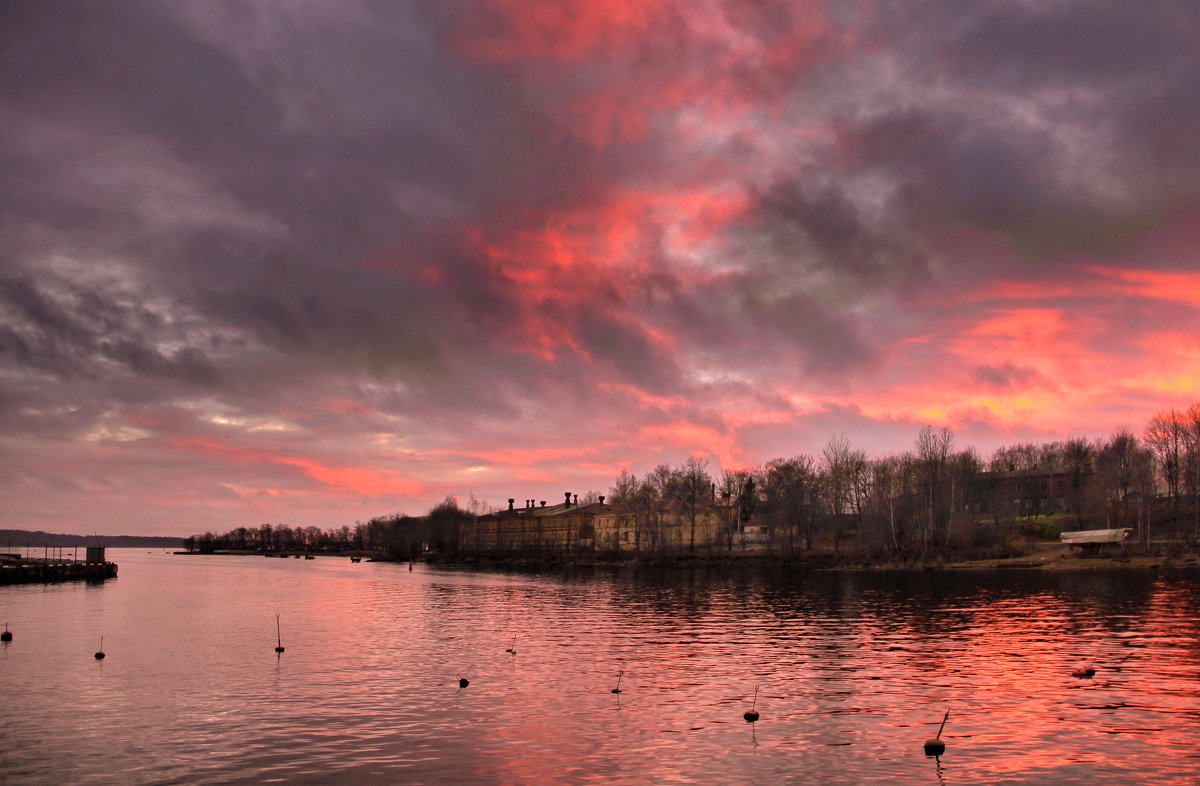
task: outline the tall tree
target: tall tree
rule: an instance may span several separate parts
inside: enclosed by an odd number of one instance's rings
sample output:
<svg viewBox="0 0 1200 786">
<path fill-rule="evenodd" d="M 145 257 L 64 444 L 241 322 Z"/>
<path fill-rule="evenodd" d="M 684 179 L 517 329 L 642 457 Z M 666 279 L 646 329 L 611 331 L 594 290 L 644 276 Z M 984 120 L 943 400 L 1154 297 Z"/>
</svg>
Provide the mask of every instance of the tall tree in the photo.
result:
<svg viewBox="0 0 1200 786">
<path fill-rule="evenodd" d="M 1182 461 L 1188 434 L 1185 415 L 1173 409 L 1165 413 L 1158 413 L 1152 417 L 1143 434 L 1145 444 L 1152 452 L 1172 503 L 1173 508 L 1177 505 L 1182 473 Z"/>
<path fill-rule="evenodd" d="M 795 551 L 795 540 L 797 533 L 803 535 L 805 549 L 812 549 L 814 530 L 814 517 L 819 496 L 819 475 L 816 461 L 810 456 L 801 454 L 789 459 L 775 459 L 767 464 L 764 480 L 764 504 L 772 533 L 783 532 L 787 551 Z"/>
<path fill-rule="evenodd" d="M 953 432 L 945 427 L 936 430 L 928 425 L 921 429 L 915 442 L 920 475 L 920 489 L 922 502 L 921 543 L 923 549 L 927 549 L 937 542 L 937 538 L 949 524 L 950 507 L 952 503 L 949 493 L 948 475 L 949 463 L 954 441 Z"/>
<path fill-rule="evenodd" d="M 1094 446 L 1083 438 L 1073 438 L 1064 443 L 1062 456 L 1065 470 L 1069 476 L 1069 487 L 1067 505 L 1068 510 L 1074 517 L 1077 525 L 1082 523 L 1084 506 L 1086 498 L 1087 485 L 1093 473 L 1093 464 L 1095 456 Z"/>
<path fill-rule="evenodd" d="M 719 492 L 722 503 L 722 514 L 725 531 L 726 546 L 729 551 L 733 551 L 735 534 L 741 536 L 745 524 L 753 513 L 755 489 L 754 473 L 749 470 L 723 470 Z"/>
<path fill-rule="evenodd" d="M 679 507 L 689 526 L 689 552 L 695 552 L 696 521 L 704 511 L 711 508 L 713 495 L 713 482 L 708 470 L 708 459 L 693 455 L 675 471 L 672 487 L 672 499 Z"/>
</svg>

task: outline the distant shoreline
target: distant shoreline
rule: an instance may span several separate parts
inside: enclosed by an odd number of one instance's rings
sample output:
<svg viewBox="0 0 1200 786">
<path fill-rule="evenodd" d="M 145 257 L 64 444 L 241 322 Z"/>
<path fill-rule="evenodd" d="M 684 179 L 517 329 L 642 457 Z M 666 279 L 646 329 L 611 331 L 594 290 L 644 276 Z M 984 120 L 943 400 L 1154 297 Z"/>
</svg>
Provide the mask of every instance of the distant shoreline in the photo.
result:
<svg viewBox="0 0 1200 786">
<path fill-rule="evenodd" d="M 113 548 L 183 548 L 184 537 L 117 535 L 88 535 L 53 533 L 14 529 L 0 529 L 0 551 L 13 548 L 68 548 L 100 545 Z"/>
</svg>

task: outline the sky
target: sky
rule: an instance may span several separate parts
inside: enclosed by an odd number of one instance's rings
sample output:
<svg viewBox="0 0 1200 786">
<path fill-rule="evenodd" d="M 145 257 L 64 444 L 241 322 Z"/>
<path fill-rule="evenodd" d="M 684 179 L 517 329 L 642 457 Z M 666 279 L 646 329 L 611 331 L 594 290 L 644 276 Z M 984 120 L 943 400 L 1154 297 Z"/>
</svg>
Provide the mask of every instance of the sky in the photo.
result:
<svg viewBox="0 0 1200 786">
<path fill-rule="evenodd" d="M 1200 5 L 1194 2 L 677 0 L 300 0 L 129 2 L 11 0 L 0 7 L 0 526 L 51 531 L 181 535 L 268 523 L 333 528 L 393 513 L 421 514 L 448 495 L 492 506 L 606 490 L 624 467 L 636 474 L 701 455 L 715 473 L 820 450 L 836 434 L 874 457 L 910 449 L 922 425 L 953 428 L 957 446 L 988 454 L 998 446 L 1140 430 L 1154 413 L 1200 401 Z"/>
</svg>

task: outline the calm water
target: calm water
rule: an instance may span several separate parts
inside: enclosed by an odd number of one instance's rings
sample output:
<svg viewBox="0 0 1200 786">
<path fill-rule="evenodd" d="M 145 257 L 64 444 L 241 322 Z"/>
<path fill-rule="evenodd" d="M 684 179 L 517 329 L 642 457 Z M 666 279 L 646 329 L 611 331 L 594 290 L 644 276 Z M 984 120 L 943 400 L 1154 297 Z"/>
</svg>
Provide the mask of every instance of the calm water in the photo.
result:
<svg viewBox="0 0 1200 786">
<path fill-rule="evenodd" d="M 320 558 L 314 561 L 232 557 L 191 557 L 119 549 L 120 578 L 103 584 L 0 587 L 0 622 L 9 621 L 15 640 L 0 649 L 3 701 L 0 723 L 0 781 L 11 783 L 387 782 L 392 783 L 771 783 L 780 781 L 862 783 L 1192 783 L 1200 778 L 1200 574 L 1188 573 L 727 575 L 683 570 L 540 576 L 474 573 Z M 935 760 L 921 750 L 948 708 L 947 753 Z M 741 720 L 757 684 L 760 721 L 752 726 Z M 1097 675 L 1091 680 L 1072 678 L 1070 671 L 1094 657 Z M 275 655 L 275 613 L 282 615 L 284 655 Z M 107 660 L 93 660 L 102 634 Z M 610 693 L 623 669 L 622 694 Z"/>
</svg>

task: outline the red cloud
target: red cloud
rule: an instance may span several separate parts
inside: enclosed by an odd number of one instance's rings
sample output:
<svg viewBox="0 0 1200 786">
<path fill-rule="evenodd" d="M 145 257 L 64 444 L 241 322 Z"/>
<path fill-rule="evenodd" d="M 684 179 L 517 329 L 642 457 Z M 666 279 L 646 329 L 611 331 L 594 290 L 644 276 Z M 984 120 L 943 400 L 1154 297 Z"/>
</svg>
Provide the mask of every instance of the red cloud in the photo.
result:
<svg viewBox="0 0 1200 786">
<path fill-rule="evenodd" d="M 1115 281 L 1120 291 L 1140 297 L 1174 301 L 1200 308 L 1200 272 L 1174 272 L 1137 269 L 1123 269 L 1107 267 L 1095 267 L 1094 272 Z"/>
<path fill-rule="evenodd" d="M 203 453 L 233 464 L 250 464 L 267 463 L 300 469 L 308 477 L 327 487 L 328 492 L 376 497 L 391 495 L 415 497 L 427 491 L 423 485 L 400 477 L 354 466 L 328 464 L 309 458 L 283 455 L 278 452 L 213 442 L 197 438 L 176 438 L 166 443 L 175 450 Z"/>
</svg>

